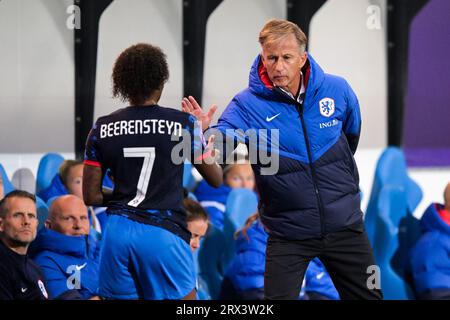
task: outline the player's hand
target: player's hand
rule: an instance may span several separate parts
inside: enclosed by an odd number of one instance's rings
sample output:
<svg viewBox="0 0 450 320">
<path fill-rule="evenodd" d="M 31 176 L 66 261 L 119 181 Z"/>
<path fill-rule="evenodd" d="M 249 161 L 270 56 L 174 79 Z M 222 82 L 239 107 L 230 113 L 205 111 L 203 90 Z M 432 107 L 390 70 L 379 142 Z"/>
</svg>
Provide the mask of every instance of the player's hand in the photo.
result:
<svg viewBox="0 0 450 320">
<path fill-rule="evenodd" d="M 183 98 L 182 103 L 182 111 L 189 113 L 194 116 L 200 121 L 201 121 L 202 127 L 202 131 L 205 131 L 209 126 L 217 109 L 217 105 L 211 105 L 211 106 L 208 112 L 204 112 L 194 97 L 190 96 L 187 98 Z"/>
</svg>

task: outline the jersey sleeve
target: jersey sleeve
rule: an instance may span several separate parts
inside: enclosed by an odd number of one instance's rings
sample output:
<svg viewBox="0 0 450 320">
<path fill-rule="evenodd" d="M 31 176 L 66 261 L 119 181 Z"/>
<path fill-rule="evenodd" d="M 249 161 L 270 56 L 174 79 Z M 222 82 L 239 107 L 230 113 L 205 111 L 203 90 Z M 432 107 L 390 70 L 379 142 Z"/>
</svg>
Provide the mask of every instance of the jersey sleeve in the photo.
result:
<svg viewBox="0 0 450 320">
<path fill-rule="evenodd" d="M 84 160 L 84 164 L 99 167 L 101 167 L 102 163 L 101 155 L 99 151 L 99 132 L 98 125 L 96 122 L 91 129 L 86 142 Z"/>
</svg>

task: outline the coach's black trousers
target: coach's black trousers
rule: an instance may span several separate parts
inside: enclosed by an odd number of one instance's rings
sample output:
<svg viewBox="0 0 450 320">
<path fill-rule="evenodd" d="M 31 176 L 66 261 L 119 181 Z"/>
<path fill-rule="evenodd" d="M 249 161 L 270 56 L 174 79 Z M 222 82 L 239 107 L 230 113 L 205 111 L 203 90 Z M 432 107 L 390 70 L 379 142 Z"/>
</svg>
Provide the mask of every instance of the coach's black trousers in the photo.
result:
<svg viewBox="0 0 450 320">
<path fill-rule="evenodd" d="M 370 277 L 373 273 L 369 272 L 368 268 L 375 265 L 372 249 L 362 221 L 346 228 L 342 231 L 328 234 L 321 238 L 301 240 L 287 240 L 270 235 L 268 241 L 266 252 L 265 281 L 265 299 L 278 299 L 291 300 L 298 299 L 305 272 L 310 261 L 316 257 L 320 259 L 329 273 L 341 299 L 345 300 L 366 299 L 382 299 L 382 293 L 379 287 L 370 285 Z"/>
</svg>

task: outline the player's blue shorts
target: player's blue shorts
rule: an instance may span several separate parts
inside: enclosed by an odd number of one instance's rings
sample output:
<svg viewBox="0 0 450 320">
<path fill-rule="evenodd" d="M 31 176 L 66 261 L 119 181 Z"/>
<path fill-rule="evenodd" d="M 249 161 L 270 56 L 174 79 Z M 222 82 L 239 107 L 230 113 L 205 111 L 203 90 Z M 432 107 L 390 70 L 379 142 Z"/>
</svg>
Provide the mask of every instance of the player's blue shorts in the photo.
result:
<svg viewBox="0 0 450 320">
<path fill-rule="evenodd" d="M 103 237 L 100 265 L 99 295 L 107 299 L 147 299 L 151 300 L 170 299 L 181 299 L 187 295 L 195 288 L 196 280 L 195 266 L 190 246 L 178 236 L 162 228 L 137 222 L 120 215 L 110 215 Z"/>
</svg>

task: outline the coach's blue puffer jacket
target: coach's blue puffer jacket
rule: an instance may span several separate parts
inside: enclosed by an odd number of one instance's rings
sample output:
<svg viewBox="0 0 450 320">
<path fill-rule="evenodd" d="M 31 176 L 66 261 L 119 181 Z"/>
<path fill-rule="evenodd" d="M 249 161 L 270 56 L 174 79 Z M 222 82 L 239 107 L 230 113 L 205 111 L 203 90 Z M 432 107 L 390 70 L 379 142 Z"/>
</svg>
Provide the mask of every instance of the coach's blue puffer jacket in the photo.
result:
<svg viewBox="0 0 450 320">
<path fill-rule="evenodd" d="M 49 290 L 52 296 L 56 298 L 66 295 L 68 291 L 77 291 L 75 295 L 70 295 L 71 298 L 89 299 L 90 297 L 98 295 L 99 273 L 99 252 L 100 244 L 90 236 L 68 236 L 46 228 L 42 228 L 39 232 L 37 238 L 32 244 L 30 250 L 30 254 L 35 262 L 40 266 L 46 279 Z"/>
<path fill-rule="evenodd" d="M 437 296 L 445 292 L 448 298 L 450 295 L 450 225 L 443 221 L 437 212 L 437 208 L 442 209 L 442 206 L 437 204 L 431 204 L 427 209 L 421 219 L 421 227 L 424 233 L 419 240 L 411 250 L 410 255 L 410 262 L 409 269 L 412 275 L 415 290 L 420 298 L 433 295 Z"/>
<path fill-rule="evenodd" d="M 268 141 L 272 155 L 279 154 L 279 169 L 275 175 L 262 175 L 262 161 L 252 165 L 255 172 L 257 186 L 260 196 L 260 205 L 261 220 L 271 234 L 288 239 L 306 239 L 320 236 L 327 233 L 339 231 L 352 224 L 360 222 L 362 215 L 360 207 L 359 178 L 357 169 L 353 156 L 358 143 L 361 123 L 358 101 L 348 83 L 342 78 L 324 73 L 317 63 L 309 56 L 303 71 L 306 81 L 306 95 L 302 105 L 278 88 L 274 87 L 265 79 L 267 75 L 258 55 L 251 69 L 249 87 L 236 95 L 223 113 L 213 129 L 217 129 L 238 141 L 246 142 L 251 153 L 252 140 L 248 134 L 225 132 L 229 129 L 240 129 L 244 131 L 251 129 L 279 129 L 279 144 L 273 139 L 274 135 L 270 131 Z M 264 135 L 258 130 L 258 139 Z"/>
</svg>

